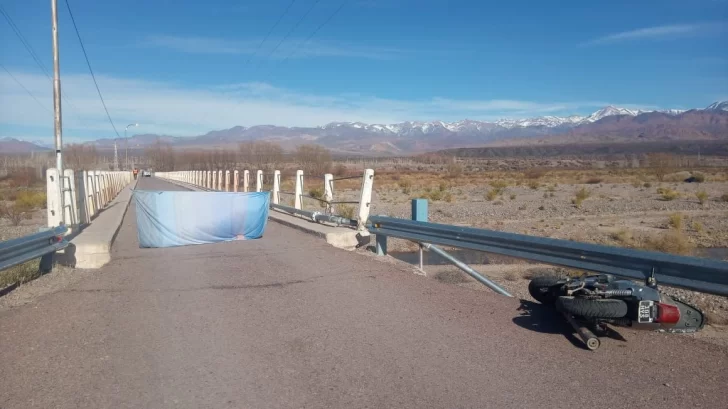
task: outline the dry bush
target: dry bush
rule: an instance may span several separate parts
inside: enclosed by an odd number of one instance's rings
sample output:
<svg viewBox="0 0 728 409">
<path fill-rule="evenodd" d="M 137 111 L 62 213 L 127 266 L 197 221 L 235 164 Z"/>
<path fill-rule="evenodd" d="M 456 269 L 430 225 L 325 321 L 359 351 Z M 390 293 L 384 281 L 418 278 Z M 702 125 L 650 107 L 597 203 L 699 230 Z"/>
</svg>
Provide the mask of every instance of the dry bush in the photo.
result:
<svg viewBox="0 0 728 409">
<path fill-rule="evenodd" d="M 643 185 L 643 187 L 647 188 L 651 188 L 652 186 L 653 185 L 649 182 L 645 182 Z"/>
<path fill-rule="evenodd" d="M 9 187 L 14 187 L 27 188 L 43 182 L 38 169 L 31 167 L 19 167 L 11 170 L 3 179 L 8 182 Z"/>
<path fill-rule="evenodd" d="M 695 221 L 692 224 L 692 229 L 698 233 L 702 233 L 704 228 L 703 227 L 702 223 Z"/>
<path fill-rule="evenodd" d="M 532 168 L 525 171 L 524 172 L 524 177 L 528 178 L 529 179 L 538 179 L 546 175 L 547 172 L 546 169 L 540 168 Z"/>
<path fill-rule="evenodd" d="M 244 142 L 239 144 L 239 160 L 244 164 L 253 169 L 270 170 L 274 170 L 284 161 L 283 148 L 278 144 L 273 142 L 259 141 L 254 142 Z"/>
<path fill-rule="evenodd" d="M 514 272 L 513 271 L 509 271 L 503 275 L 503 278 L 507 281 L 516 281 L 519 279 L 518 275 Z"/>
<path fill-rule="evenodd" d="M 699 190 L 699 191 L 695 193 L 696 197 L 701 205 L 702 205 L 707 201 L 708 197 L 708 193 L 704 190 Z"/>
<path fill-rule="evenodd" d="M 643 249 L 658 251 L 668 253 L 684 255 L 691 255 L 695 249 L 695 245 L 691 243 L 683 232 L 679 230 L 672 230 L 664 234 L 663 234 L 656 238 L 647 239 L 642 245 Z"/>
<path fill-rule="evenodd" d="M 511 194 L 510 196 L 510 200 L 515 200 L 517 196 L 515 195 L 517 194 Z"/>
<path fill-rule="evenodd" d="M 615 241 L 625 245 L 631 245 L 633 241 L 633 236 L 631 231 L 627 229 L 621 229 L 617 231 L 610 234 L 610 237 Z"/>
<path fill-rule="evenodd" d="M 700 172 L 694 172 L 692 175 L 692 176 L 697 183 L 701 183 L 705 182 L 706 178 L 705 174 L 704 174 Z"/>
<path fill-rule="evenodd" d="M 333 167 L 332 172 L 333 175 L 339 177 L 347 176 L 348 172 L 348 168 L 342 163 L 338 163 Z"/>
<path fill-rule="evenodd" d="M 603 179 L 598 177 L 592 177 L 588 179 L 587 179 L 585 183 L 588 184 L 597 184 L 602 183 Z"/>
<path fill-rule="evenodd" d="M 528 187 L 534 190 L 535 190 L 539 189 L 540 185 L 540 184 L 538 181 L 534 180 L 527 182 Z"/>
<path fill-rule="evenodd" d="M 720 200 L 723 202 L 728 202 L 728 193 L 721 195 Z"/>
<path fill-rule="evenodd" d="M 70 144 L 66 146 L 65 145 L 63 155 L 64 165 L 73 170 L 91 170 L 96 169 L 101 161 L 101 156 L 97 151 L 95 145 L 74 144 Z M 120 154 L 119 161 L 125 160 L 125 156 L 123 159 Z"/>
<path fill-rule="evenodd" d="M 648 164 L 652 169 L 655 176 L 659 181 L 663 181 L 666 174 L 668 174 L 675 161 L 674 155 L 666 153 L 654 153 L 647 156 Z"/>
<path fill-rule="evenodd" d="M 584 200 L 591 196 L 591 191 L 587 189 L 583 186 L 581 189 L 576 192 L 574 199 L 572 199 L 572 203 L 578 208 L 580 208 Z"/>
<path fill-rule="evenodd" d="M 492 187 L 495 189 L 501 190 L 505 189 L 508 185 L 508 183 L 506 181 L 502 180 L 496 180 L 491 182 L 490 183 L 491 187 Z"/>
<path fill-rule="evenodd" d="M 657 193 L 661 195 L 663 201 L 671 201 L 676 199 L 680 197 L 680 193 L 672 189 L 663 187 L 661 187 L 657 189 Z"/>
<path fill-rule="evenodd" d="M 638 180 L 636 180 L 632 182 L 632 186 L 635 188 L 640 188 L 642 186 L 642 182 Z"/>
<path fill-rule="evenodd" d="M 318 175 L 320 176 L 328 172 L 331 166 L 331 155 L 329 150 L 322 146 L 310 144 L 312 145 L 301 145 L 297 147 L 294 156 L 296 161 L 302 168 L 305 174 L 310 175 Z"/>
<path fill-rule="evenodd" d="M 354 207 L 346 204 L 341 204 L 337 206 L 337 214 L 345 218 L 352 219 L 356 218 L 355 217 L 355 211 Z"/>
<path fill-rule="evenodd" d="M 447 190 L 447 184 L 443 181 L 439 183 L 438 187 L 439 191 L 443 192 Z"/>
<path fill-rule="evenodd" d="M 448 192 L 449 193 L 445 193 L 443 200 L 448 203 L 450 203 L 454 201 L 454 198 L 452 194 Z"/>
<path fill-rule="evenodd" d="M 31 212 L 33 209 L 26 204 L 19 204 L 17 203 L 8 205 L 4 203 L 0 203 L 0 218 L 8 219 L 12 226 L 19 226 L 23 220 L 27 220 L 32 218 Z"/>
<path fill-rule="evenodd" d="M 18 205 L 23 209 L 29 209 L 31 210 L 39 208 L 47 208 L 47 197 L 45 192 L 39 192 L 22 191 L 17 194 L 16 201 L 16 205 Z"/>
<path fill-rule="evenodd" d="M 683 215 L 680 213 L 672 213 L 668 218 L 668 224 L 670 228 L 678 230 L 681 230 L 683 226 Z"/>
<path fill-rule="evenodd" d="M 557 184 L 553 184 L 553 185 L 548 186 L 547 191 L 550 192 L 555 192 L 558 186 Z"/>
<path fill-rule="evenodd" d="M 500 190 L 493 188 L 495 189 L 490 189 L 485 195 L 485 199 L 489 201 L 492 201 L 498 197 L 500 193 Z"/>
<path fill-rule="evenodd" d="M 316 199 L 323 199 L 324 195 L 324 193 L 323 188 L 311 188 L 308 193 L 309 196 Z"/>
<path fill-rule="evenodd" d="M 22 284 L 32 280 L 40 276 L 39 265 L 39 260 L 33 260 L 10 268 L 0 272 L 0 289 L 17 283 Z"/>
<path fill-rule="evenodd" d="M 410 180 L 403 180 L 398 183 L 398 184 L 403 194 L 410 194 L 411 192 L 412 184 Z"/>
<path fill-rule="evenodd" d="M 456 162 L 455 162 L 448 164 L 447 171 L 447 177 L 450 178 L 456 178 L 461 176 L 463 172 L 463 168 L 462 165 Z"/>
</svg>

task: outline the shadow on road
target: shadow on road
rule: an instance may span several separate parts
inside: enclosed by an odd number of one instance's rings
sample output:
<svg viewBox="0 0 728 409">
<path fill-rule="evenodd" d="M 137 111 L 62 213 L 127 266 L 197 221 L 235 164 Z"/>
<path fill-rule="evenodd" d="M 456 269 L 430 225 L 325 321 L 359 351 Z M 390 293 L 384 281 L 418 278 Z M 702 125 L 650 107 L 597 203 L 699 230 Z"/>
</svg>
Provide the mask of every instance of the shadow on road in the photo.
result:
<svg viewBox="0 0 728 409">
<path fill-rule="evenodd" d="M 512 322 L 521 327 L 533 331 L 548 334 L 562 334 L 574 345 L 582 349 L 586 349 L 585 345 L 576 337 L 572 328 L 560 314 L 552 307 L 526 300 L 521 300 L 521 304 L 518 309 L 520 315 L 514 318 Z"/>
</svg>

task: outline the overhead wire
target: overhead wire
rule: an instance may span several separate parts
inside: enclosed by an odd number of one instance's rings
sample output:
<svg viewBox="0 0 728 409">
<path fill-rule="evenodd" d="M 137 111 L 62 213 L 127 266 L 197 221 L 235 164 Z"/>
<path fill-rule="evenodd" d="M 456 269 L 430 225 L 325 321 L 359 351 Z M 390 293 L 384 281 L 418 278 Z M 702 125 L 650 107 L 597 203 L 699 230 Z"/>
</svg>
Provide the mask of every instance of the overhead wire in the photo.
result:
<svg viewBox="0 0 728 409">
<path fill-rule="evenodd" d="M 270 59 L 272 56 L 278 49 L 285 40 L 287 40 L 290 36 L 306 18 L 315 7 L 321 0 L 315 0 L 306 12 L 286 34 L 276 45 L 268 54 L 266 58 Z"/>
<path fill-rule="evenodd" d="M 10 15 L 0 3 L 0 15 L 1 13 L 26 50 L 30 55 L 36 64 L 41 70 L 49 81 L 52 83 L 53 80 L 47 68 L 23 34 L 21 30 L 19 29 Z M 63 100 L 73 109 L 76 114 L 76 116 L 81 122 L 81 118 L 78 115 L 79 109 L 69 100 L 70 98 L 64 93 L 62 96 Z"/>
<path fill-rule="evenodd" d="M 255 50 L 248 59 L 245 63 L 246 66 L 258 52 L 262 46 L 269 38 L 272 33 L 277 27 L 293 5 L 297 0 L 291 0 L 287 7 L 275 23 L 268 32 L 262 41 L 260 42 Z"/>
<path fill-rule="evenodd" d="M 117 138 L 121 138 L 115 126 L 111 117 L 100 89 L 91 65 L 82 39 L 73 15 L 69 1 L 65 0 L 69 14 L 82 50 L 88 67 L 100 99 L 109 121 L 113 129 L 116 134 Z"/>
<path fill-rule="evenodd" d="M 0 67 L 4 68 L 3 69 L 17 84 L 26 91 L 31 98 L 35 100 L 38 105 L 49 113 L 52 114 L 52 112 L 35 97 L 30 90 L 21 83 L 4 65 L 0 63 Z"/>
<path fill-rule="evenodd" d="M 343 0 L 339 7 L 310 34 L 298 47 L 294 48 L 290 54 L 283 60 L 278 64 L 283 64 L 293 56 L 297 52 L 305 47 L 313 37 L 339 13 L 348 2 L 348 0 Z"/>
</svg>

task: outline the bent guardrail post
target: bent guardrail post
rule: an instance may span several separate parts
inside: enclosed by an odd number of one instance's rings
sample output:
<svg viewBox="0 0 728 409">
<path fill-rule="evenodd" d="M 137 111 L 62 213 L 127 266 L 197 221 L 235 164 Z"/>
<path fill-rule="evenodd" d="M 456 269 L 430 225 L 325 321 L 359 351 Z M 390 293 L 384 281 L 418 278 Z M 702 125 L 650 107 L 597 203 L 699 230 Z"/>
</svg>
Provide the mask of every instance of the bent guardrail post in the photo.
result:
<svg viewBox="0 0 728 409">
<path fill-rule="evenodd" d="M 482 275 L 463 262 L 454 257 L 445 251 L 434 245 L 427 243 L 421 243 L 421 248 L 434 253 L 445 259 L 484 285 L 490 288 L 494 291 L 504 296 L 513 297 L 508 291 L 486 277 Z"/>
<path fill-rule="evenodd" d="M 302 209 L 302 205 L 303 183 L 303 179 L 304 175 L 303 170 L 297 170 L 296 173 L 295 188 L 294 192 L 295 196 L 294 201 L 294 208 L 300 210 Z"/>
</svg>

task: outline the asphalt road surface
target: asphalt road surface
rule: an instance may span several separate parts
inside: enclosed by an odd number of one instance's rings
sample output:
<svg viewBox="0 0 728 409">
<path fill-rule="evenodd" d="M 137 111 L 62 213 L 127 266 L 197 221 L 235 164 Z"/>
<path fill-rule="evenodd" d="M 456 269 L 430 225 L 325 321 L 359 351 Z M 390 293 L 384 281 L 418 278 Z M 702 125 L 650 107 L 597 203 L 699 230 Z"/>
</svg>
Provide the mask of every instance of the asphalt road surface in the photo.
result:
<svg viewBox="0 0 728 409">
<path fill-rule="evenodd" d="M 130 206 L 114 246 L 112 261 L 93 276 L 21 307 L 0 312 L 0 408 L 540 408 L 587 407 L 610 408 L 719 408 L 728 401 L 728 355 L 725 349 L 684 336 L 622 330 L 625 340 L 607 339 L 596 353 L 582 349 L 561 320 L 534 304 L 445 284 L 364 255 L 335 249 L 314 238 L 270 222 L 263 239 L 164 249 L 138 249 L 134 205 Z M 139 188 L 176 190 L 182 189 L 160 180 L 141 178 Z"/>
</svg>

